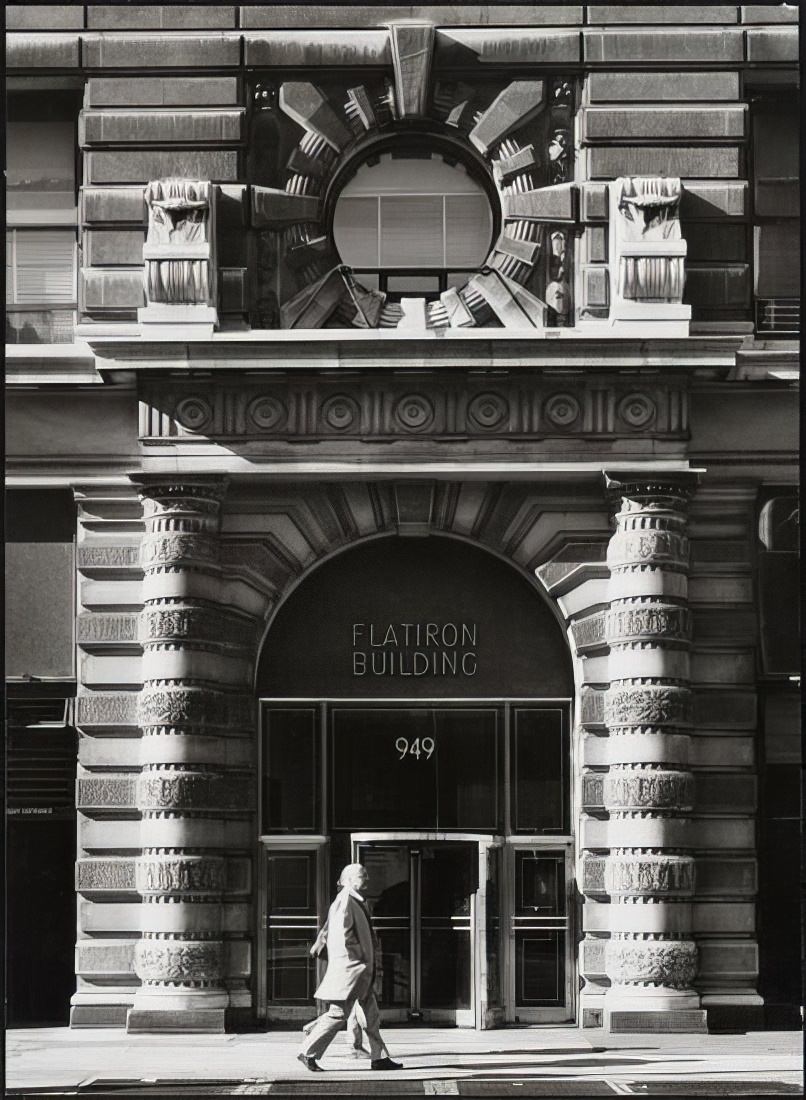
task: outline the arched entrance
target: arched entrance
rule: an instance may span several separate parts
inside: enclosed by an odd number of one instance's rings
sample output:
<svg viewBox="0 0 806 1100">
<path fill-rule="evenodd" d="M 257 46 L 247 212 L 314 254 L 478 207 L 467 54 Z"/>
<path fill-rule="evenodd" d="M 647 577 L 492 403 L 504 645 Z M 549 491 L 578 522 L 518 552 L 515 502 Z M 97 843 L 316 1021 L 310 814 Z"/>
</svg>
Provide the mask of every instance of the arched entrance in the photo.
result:
<svg viewBox="0 0 806 1100">
<path fill-rule="evenodd" d="M 487 1027 L 515 1021 L 566 1020 L 573 1017 L 573 950 L 569 903 L 572 875 L 570 712 L 573 684 L 569 652 L 555 614 L 524 573 L 474 545 L 451 538 L 376 538 L 326 561 L 303 579 L 274 614 L 257 667 L 256 690 L 261 701 L 259 1014 L 269 1020 L 309 1015 L 317 974 L 308 952 L 342 864 L 359 858 L 371 872 L 369 895 L 382 948 L 379 1000 L 386 1019 Z"/>
</svg>

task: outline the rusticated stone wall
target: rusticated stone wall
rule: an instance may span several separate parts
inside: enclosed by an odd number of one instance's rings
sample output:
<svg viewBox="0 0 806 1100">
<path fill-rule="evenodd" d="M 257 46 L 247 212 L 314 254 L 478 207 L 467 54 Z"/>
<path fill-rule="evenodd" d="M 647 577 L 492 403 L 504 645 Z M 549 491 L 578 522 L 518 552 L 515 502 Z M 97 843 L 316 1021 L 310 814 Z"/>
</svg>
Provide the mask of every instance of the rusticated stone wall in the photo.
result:
<svg viewBox="0 0 806 1100">
<path fill-rule="evenodd" d="M 143 190 L 148 181 L 175 176 L 213 181 L 221 241 L 218 265 L 220 318 L 243 318 L 250 309 L 257 266 L 247 247 L 248 225 L 265 238 L 289 236 L 297 261 L 308 267 L 321 258 L 324 237 L 310 230 L 321 213 L 315 174 L 332 154 L 388 117 L 437 119 L 454 132 L 475 130 L 475 146 L 486 154 L 502 138 L 497 163 L 507 207 L 508 228 L 497 244 L 496 262 L 506 272 L 535 263 L 538 221 L 577 221 L 581 229 L 573 258 L 576 273 L 571 292 L 577 325 L 594 325 L 608 316 L 614 298 L 607 235 L 608 182 L 623 176 L 681 178 L 682 235 L 689 241 L 685 295 L 696 321 L 749 320 L 752 286 L 748 232 L 748 127 L 743 82 L 755 73 L 795 74 L 798 56 L 797 5 L 423 5 L 419 6 L 229 5 L 139 5 L 8 5 L 8 64 L 12 72 L 41 76 L 49 71 L 87 74 L 79 141 L 83 149 L 81 313 L 88 318 L 130 322 L 142 304 Z M 511 96 L 521 96 L 525 65 L 534 84 L 549 64 L 585 78 L 562 81 L 575 96 L 579 149 L 573 150 L 568 119 L 556 114 L 549 142 L 533 147 L 500 121 L 511 118 L 511 104 L 477 98 L 491 71 L 511 72 Z M 476 277 L 464 304 L 453 294 L 441 309 L 462 326 L 493 306 L 525 322 L 534 304 L 496 278 Z M 252 121 L 264 113 L 269 141 L 257 142 L 284 161 L 258 180 L 248 177 Z M 569 208 L 547 219 L 546 205 L 572 196 L 563 180 L 582 182 L 578 215 Z M 576 164 L 542 188 L 529 181 L 541 159 L 567 170 L 574 151 Z M 319 274 L 336 273 L 315 297 L 344 296 L 345 286 L 331 258 Z M 370 294 L 362 296 L 363 323 L 376 324 L 378 304 Z M 250 201 L 249 182 L 271 192 L 268 222 L 263 198 Z M 285 191 L 286 158 L 293 149 L 296 183 Z M 278 308 L 255 320 L 255 327 L 275 326 Z M 275 266 L 279 255 L 271 238 L 266 245 L 266 265 Z"/>
</svg>

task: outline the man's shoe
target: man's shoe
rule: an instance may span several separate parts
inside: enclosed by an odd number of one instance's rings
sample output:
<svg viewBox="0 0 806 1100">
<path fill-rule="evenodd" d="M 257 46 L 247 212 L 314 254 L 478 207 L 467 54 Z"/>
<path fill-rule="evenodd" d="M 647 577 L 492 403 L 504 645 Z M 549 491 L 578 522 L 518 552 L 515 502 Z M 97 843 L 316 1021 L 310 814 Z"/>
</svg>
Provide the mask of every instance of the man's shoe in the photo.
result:
<svg viewBox="0 0 806 1100">
<path fill-rule="evenodd" d="M 305 1067 L 307 1069 L 312 1072 L 323 1072 L 322 1068 L 317 1064 L 315 1058 L 304 1054 L 305 1053 L 298 1053 L 297 1058 Z"/>
<path fill-rule="evenodd" d="M 398 1070 L 403 1068 L 402 1063 L 396 1062 L 386 1056 L 385 1058 L 372 1060 L 371 1065 L 371 1069 L 380 1071 L 389 1070 Z"/>
</svg>

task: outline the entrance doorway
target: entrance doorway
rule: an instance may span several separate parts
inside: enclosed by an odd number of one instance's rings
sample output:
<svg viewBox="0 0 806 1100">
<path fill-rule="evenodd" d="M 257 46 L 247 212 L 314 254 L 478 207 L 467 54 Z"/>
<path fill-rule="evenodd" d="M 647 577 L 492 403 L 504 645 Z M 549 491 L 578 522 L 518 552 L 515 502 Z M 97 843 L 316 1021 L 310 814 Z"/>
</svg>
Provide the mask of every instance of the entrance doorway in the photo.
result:
<svg viewBox="0 0 806 1100">
<path fill-rule="evenodd" d="M 381 949 L 380 956 L 379 1003 L 386 1017 L 416 1020 L 445 1020 L 469 1023 L 473 1008 L 471 961 L 472 906 L 477 884 L 477 846 L 459 842 L 363 843 L 357 845 L 356 859 L 365 865 L 371 879 L 367 892 Z"/>
</svg>

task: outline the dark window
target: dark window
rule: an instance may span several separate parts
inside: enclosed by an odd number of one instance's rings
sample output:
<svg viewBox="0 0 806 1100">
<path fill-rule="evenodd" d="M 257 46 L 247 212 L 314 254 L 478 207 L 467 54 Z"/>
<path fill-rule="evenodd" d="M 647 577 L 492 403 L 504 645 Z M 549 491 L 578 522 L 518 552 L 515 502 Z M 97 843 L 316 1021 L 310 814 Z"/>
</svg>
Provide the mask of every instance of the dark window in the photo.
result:
<svg viewBox="0 0 806 1100">
<path fill-rule="evenodd" d="M 799 332 L 800 264 L 799 176 L 799 119 L 797 94 L 787 96 L 759 95 L 752 104 L 754 239 L 754 285 L 757 327 L 761 333 L 785 335 Z"/>
<path fill-rule="evenodd" d="M 568 746 L 567 725 L 563 709 L 519 708 L 513 709 L 514 739 L 512 756 L 513 768 L 513 820 L 515 832 L 524 833 L 567 832 L 569 827 L 567 797 L 568 767 L 567 760 Z"/>
<path fill-rule="evenodd" d="M 498 712 L 494 709 L 382 709 L 334 708 L 331 715 L 332 791 L 332 819 L 334 828 L 427 828 L 495 830 L 498 826 Z"/>
<path fill-rule="evenodd" d="M 289 832 L 316 832 L 318 827 L 319 796 L 318 708 L 266 709 L 263 736 L 262 833 Z"/>
</svg>

